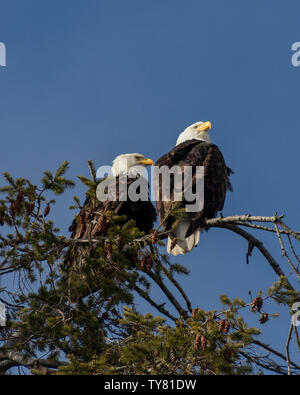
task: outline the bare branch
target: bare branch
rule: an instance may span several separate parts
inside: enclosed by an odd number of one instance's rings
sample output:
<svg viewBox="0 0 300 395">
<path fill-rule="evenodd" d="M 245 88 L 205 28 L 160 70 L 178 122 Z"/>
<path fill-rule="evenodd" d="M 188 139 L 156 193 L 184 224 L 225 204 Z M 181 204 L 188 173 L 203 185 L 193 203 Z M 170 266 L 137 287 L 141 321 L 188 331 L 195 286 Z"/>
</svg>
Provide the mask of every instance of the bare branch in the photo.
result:
<svg viewBox="0 0 300 395">
<path fill-rule="evenodd" d="M 296 342 L 299 350 L 300 352 L 300 341 L 299 337 L 298 330 L 297 326 L 294 325 L 294 331 Z"/>
<path fill-rule="evenodd" d="M 292 269 L 296 275 L 299 280 L 300 280 L 300 276 L 296 268 L 291 260 L 288 255 L 284 246 L 281 235 L 280 234 L 277 223 L 275 222 L 274 221 L 274 226 L 276 230 L 277 235 L 280 245 L 283 255 L 285 256 Z"/>
<path fill-rule="evenodd" d="M 288 371 L 288 375 L 291 375 L 291 366 L 290 355 L 289 348 L 292 334 L 293 324 L 291 323 L 289 330 L 288 336 L 286 344 L 286 358 Z"/>
<path fill-rule="evenodd" d="M 19 352 L 14 351 L 7 349 L 0 349 L 0 370 L 5 371 L 9 369 L 14 366 L 23 366 L 36 368 L 37 367 L 42 367 L 56 369 L 60 366 L 68 365 L 64 362 L 55 362 L 45 359 L 40 359 L 26 356 Z"/>
<path fill-rule="evenodd" d="M 135 291 L 151 305 L 154 307 L 164 315 L 168 317 L 175 322 L 177 321 L 177 318 L 172 315 L 165 309 L 164 309 L 163 305 L 159 305 L 152 300 L 148 294 L 148 293 L 143 290 L 136 285 L 133 286 L 133 287 Z"/>
<path fill-rule="evenodd" d="M 169 290 L 168 288 L 164 283 L 159 273 L 148 272 L 149 277 L 151 277 L 154 282 L 158 285 L 170 301 L 182 317 L 187 317 L 188 315 L 187 311 L 183 309 L 179 302 L 177 300 L 174 296 Z"/>
<path fill-rule="evenodd" d="M 243 229 L 242 229 L 235 225 L 225 223 L 223 224 L 222 223 L 213 225 L 215 227 L 228 229 L 238 234 L 247 240 L 247 241 L 252 243 L 262 254 L 270 264 L 273 269 L 278 276 L 281 276 L 286 277 L 284 272 L 282 270 L 277 262 L 270 253 L 264 246 L 263 243 L 247 232 Z M 294 289 L 287 279 L 286 278 L 287 286 L 289 289 L 294 291 Z"/>
</svg>

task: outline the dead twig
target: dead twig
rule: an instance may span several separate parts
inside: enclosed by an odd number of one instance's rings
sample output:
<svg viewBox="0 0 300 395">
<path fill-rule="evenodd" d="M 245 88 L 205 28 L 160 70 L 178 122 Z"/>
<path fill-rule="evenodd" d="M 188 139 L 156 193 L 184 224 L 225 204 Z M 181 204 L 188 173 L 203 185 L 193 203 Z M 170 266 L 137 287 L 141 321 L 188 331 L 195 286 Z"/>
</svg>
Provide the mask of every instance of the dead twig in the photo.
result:
<svg viewBox="0 0 300 395">
<path fill-rule="evenodd" d="M 292 322 L 289 329 L 289 331 L 286 343 L 286 358 L 288 373 L 288 375 L 291 375 L 291 364 L 289 348 L 292 335 L 293 326 Z"/>
<path fill-rule="evenodd" d="M 298 279 L 299 280 L 300 280 L 300 276 L 296 268 L 288 255 L 284 246 L 282 238 L 279 231 L 278 226 L 276 222 L 274 222 L 274 226 L 276 230 L 277 235 L 283 255 L 286 258 L 292 269 L 296 275 Z"/>
</svg>

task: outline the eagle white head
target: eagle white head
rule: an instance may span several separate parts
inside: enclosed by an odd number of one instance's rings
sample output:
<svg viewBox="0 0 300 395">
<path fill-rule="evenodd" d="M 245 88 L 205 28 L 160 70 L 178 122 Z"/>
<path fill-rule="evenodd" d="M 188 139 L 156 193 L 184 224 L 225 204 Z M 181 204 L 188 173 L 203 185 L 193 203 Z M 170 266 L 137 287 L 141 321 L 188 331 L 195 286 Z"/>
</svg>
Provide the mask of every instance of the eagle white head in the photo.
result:
<svg viewBox="0 0 300 395">
<path fill-rule="evenodd" d="M 211 123 L 210 121 L 204 122 L 200 121 L 191 125 L 184 130 L 179 136 L 176 143 L 176 146 L 188 140 L 196 139 L 208 142 L 210 142 L 210 137 L 208 132 L 211 128 Z"/>
<path fill-rule="evenodd" d="M 128 154 L 123 154 L 116 157 L 113 162 L 112 169 L 112 176 L 126 175 L 130 177 L 137 177 L 138 175 L 142 175 L 143 171 L 145 171 L 145 167 L 149 165 L 153 165 L 154 163 L 152 159 L 146 158 L 142 155 L 138 153 L 132 153 Z"/>
</svg>

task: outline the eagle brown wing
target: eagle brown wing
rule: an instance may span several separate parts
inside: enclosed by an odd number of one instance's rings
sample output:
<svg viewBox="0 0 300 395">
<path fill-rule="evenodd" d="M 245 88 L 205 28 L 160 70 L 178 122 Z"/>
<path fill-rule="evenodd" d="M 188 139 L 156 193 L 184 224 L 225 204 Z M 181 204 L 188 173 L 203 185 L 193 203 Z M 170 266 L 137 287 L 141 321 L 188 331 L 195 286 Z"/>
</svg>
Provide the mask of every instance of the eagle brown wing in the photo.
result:
<svg viewBox="0 0 300 395">
<path fill-rule="evenodd" d="M 137 228 L 147 233 L 151 230 L 156 219 L 156 211 L 150 200 L 146 201 L 139 200 L 135 202 L 129 200 L 123 201 L 120 197 L 119 191 L 123 189 L 119 187 L 119 182 L 127 182 L 127 191 L 130 186 L 136 179 L 124 177 L 121 181 L 120 177 L 116 177 L 117 186 L 116 191 L 116 200 L 99 201 L 95 198 L 88 197 L 85 202 L 78 215 L 73 221 L 72 225 L 68 228 L 71 233 L 71 238 L 78 239 L 84 239 L 96 236 L 106 235 L 109 225 L 109 220 L 104 214 L 108 212 L 113 212 L 115 215 L 126 216 L 126 222 L 130 220 L 135 220 Z"/>
<path fill-rule="evenodd" d="M 194 140 L 189 140 L 177 146 L 168 153 L 163 156 L 156 162 L 156 166 L 166 166 L 170 168 L 175 165 L 184 166 L 192 166 L 195 170 L 195 166 L 204 166 L 204 206 L 202 210 L 198 212 L 186 213 L 191 221 L 191 224 L 187 232 L 186 237 L 192 234 L 196 229 L 200 227 L 202 221 L 207 218 L 212 218 L 216 217 L 217 213 L 223 209 L 227 189 L 231 189 L 231 185 L 229 180 L 229 176 L 232 172 L 226 165 L 222 153 L 216 145 L 204 141 Z M 166 202 L 161 200 L 157 200 L 157 210 L 161 224 L 169 211 L 173 204 L 171 192 L 171 200 Z M 164 229 L 170 229 L 173 221 L 171 218 L 163 224 Z M 183 199 L 182 206 L 183 208 L 187 203 L 190 204 L 193 202 L 187 202 Z M 195 179 L 193 176 L 192 183 L 192 188 L 195 188 Z M 161 183 L 159 186 L 159 194 L 162 187 Z M 175 187 L 171 182 L 171 188 Z"/>
<path fill-rule="evenodd" d="M 164 166 L 171 168 L 175 165 L 179 165 L 188 154 L 193 147 L 200 142 L 197 140 L 189 140 L 175 147 L 156 161 L 155 166 L 161 167 Z M 165 201 L 161 200 L 162 194 L 162 189 L 161 180 L 159 180 L 159 185 L 155 185 L 155 188 L 159 188 L 157 192 L 159 197 L 156 201 L 157 212 L 161 224 L 164 222 L 163 227 L 165 229 L 169 228 L 164 220 L 166 216 L 172 207 L 173 203 L 173 193 L 172 193 L 174 186 L 173 180 L 171 177 L 170 184 L 171 189 L 170 194 L 170 201 Z"/>
</svg>

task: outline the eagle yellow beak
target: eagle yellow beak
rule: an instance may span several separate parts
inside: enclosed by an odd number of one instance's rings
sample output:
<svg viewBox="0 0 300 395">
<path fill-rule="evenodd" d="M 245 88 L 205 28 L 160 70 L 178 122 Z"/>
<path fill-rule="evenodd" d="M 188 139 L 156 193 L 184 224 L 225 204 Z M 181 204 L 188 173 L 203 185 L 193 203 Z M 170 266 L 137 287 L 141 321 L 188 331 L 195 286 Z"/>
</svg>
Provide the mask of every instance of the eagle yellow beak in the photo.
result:
<svg viewBox="0 0 300 395">
<path fill-rule="evenodd" d="M 206 121 L 208 122 L 205 122 L 198 126 L 198 131 L 206 131 L 210 130 L 212 126 L 210 121 Z"/>
<path fill-rule="evenodd" d="M 144 165 L 146 166 L 150 165 L 153 166 L 154 164 L 153 160 L 148 158 L 145 158 L 141 160 L 140 159 L 139 163 Z"/>
</svg>

